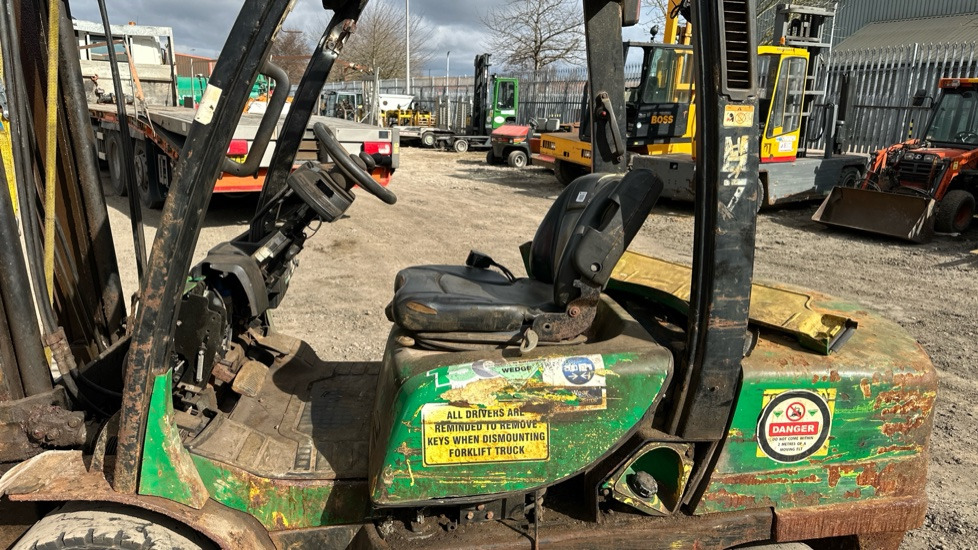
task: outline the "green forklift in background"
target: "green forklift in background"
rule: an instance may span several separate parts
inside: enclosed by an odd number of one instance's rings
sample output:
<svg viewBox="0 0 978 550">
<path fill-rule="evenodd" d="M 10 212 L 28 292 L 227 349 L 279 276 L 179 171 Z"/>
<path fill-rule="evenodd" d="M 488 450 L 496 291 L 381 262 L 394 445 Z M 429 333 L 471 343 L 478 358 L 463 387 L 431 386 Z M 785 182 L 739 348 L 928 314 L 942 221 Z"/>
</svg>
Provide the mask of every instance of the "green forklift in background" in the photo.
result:
<svg viewBox="0 0 978 550">
<path fill-rule="evenodd" d="M 664 187 L 657 175 L 626 165 L 622 26 L 637 23 L 639 0 L 582 0 L 588 55 L 593 173 L 574 180 L 556 199 L 524 251 L 526 278 L 474 250 L 462 266 L 410 266 L 398 273 L 386 312 L 393 324 L 381 362 L 324 362 L 303 342 L 272 330 L 267 311 L 280 305 L 310 232 L 343 216 L 361 190 L 393 206 L 397 197 L 370 177 L 370 156 L 347 154 L 325 125 L 313 126 L 319 147 L 332 163 L 311 162 L 290 170 L 326 79 L 367 0 L 323 0 L 333 15 L 314 53 L 280 132 L 258 206 L 247 232 L 191 262 L 217 173 L 252 84 L 293 1 L 246 0 L 214 70 L 180 159 L 130 318 L 124 317 L 111 232 L 85 126 L 76 124 L 84 102 L 76 56 L 62 54 L 58 173 L 57 247 L 52 306 L 38 265 L 36 189 L 29 121 L 39 80 L 15 78 L 38 70 L 43 54 L 5 72 L 18 139 L 14 178 L 20 190 L 26 246 L 0 249 L 0 518 L 0 543 L 16 548 L 605 548 L 804 548 L 897 549 L 906 531 L 922 525 L 926 508 L 925 481 L 937 375 L 924 351 L 902 328 L 851 303 L 814 292 L 752 283 L 758 178 L 755 18 L 753 1 L 693 0 L 691 10 L 699 92 L 695 237 L 691 269 L 626 251 Z M 47 1 L 24 0 L 17 25 L 0 10 L 0 44 L 5 62 L 45 33 Z M 0 185 L 0 239 L 17 243 L 17 223 L 7 185 Z M 133 235 L 141 235 L 137 204 L 133 213 Z M 53 380 L 44 347 L 60 375 Z"/>
<path fill-rule="evenodd" d="M 500 77 L 490 73 L 490 53 L 476 55 L 474 63 L 473 92 L 470 106 L 467 101 L 458 101 L 453 109 L 448 103 L 438 105 L 436 109 L 437 126 L 433 127 L 398 126 L 401 140 L 418 141 L 423 147 L 438 147 L 462 153 L 472 149 L 482 149 L 491 148 L 490 136 L 494 130 L 504 125 L 516 123 L 519 101 L 519 79 L 508 77 Z"/>
</svg>

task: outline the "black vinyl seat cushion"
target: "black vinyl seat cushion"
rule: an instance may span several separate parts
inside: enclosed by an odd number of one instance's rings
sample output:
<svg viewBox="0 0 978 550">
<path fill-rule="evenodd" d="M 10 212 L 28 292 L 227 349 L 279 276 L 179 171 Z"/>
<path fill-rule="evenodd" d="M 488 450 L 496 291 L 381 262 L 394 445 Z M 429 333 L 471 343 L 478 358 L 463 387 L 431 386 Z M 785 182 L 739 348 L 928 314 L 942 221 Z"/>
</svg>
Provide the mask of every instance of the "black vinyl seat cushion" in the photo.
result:
<svg viewBox="0 0 978 550">
<path fill-rule="evenodd" d="M 474 341 L 486 341 L 489 334 L 521 332 L 544 313 L 562 313 L 574 299 L 580 296 L 584 285 L 594 288 L 603 288 L 620 256 L 637 233 L 662 190 L 662 181 L 648 170 L 634 170 L 626 174 L 590 174 L 580 177 L 567 186 L 551 207 L 537 231 L 529 250 L 529 277 L 513 280 L 489 268 L 460 266 L 421 266 L 404 269 L 396 276 L 394 300 L 387 307 L 387 317 L 402 328 L 417 333 L 448 333 Z"/>
<path fill-rule="evenodd" d="M 395 282 L 395 297 L 386 310 L 388 318 L 403 328 L 418 332 L 518 332 L 525 322 L 544 312 L 560 311 L 553 302 L 553 285 L 527 278 L 512 281 L 494 270 L 461 266 L 435 266 L 412 266 L 399 272 Z"/>
</svg>

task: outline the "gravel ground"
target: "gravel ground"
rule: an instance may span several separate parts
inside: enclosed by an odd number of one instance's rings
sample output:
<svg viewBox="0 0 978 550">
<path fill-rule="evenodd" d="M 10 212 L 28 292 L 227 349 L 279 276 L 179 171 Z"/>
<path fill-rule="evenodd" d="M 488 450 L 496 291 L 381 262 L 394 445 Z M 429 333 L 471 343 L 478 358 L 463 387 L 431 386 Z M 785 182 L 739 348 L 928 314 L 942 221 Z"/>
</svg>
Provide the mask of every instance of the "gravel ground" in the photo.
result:
<svg viewBox="0 0 978 550">
<path fill-rule="evenodd" d="M 283 306 L 272 314 L 277 329 L 304 339 L 327 360 L 378 360 L 390 326 L 382 311 L 392 295 L 393 278 L 399 269 L 414 264 L 462 263 L 471 247 L 488 253 L 505 266 L 521 266 L 517 245 L 531 239 L 542 216 L 561 189 L 549 172 L 533 167 L 522 171 L 485 165 L 483 152 L 461 154 L 405 148 L 392 187 L 400 199 L 393 208 L 362 192 L 344 219 L 322 229 L 308 244 Z M 978 229 L 961 236 L 940 235 L 928 245 L 910 245 L 895 241 L 828 230 L 809 220 L 817 205 L 807 204 L 762 212 L 758 222 L 756 277 L 806 287 L 857 301 L 900 323 L 924 346 L 940 373 L 940 392 L 937 402 L 928 485 L 930 508 L 925 526 L 906 536 L 903 549 L 969 549 L 978 545 L 978 458 L 973 447 L 978 427 L 978 353 L 978 256 L 969 253 L 978 247 Z M 658 205 L 631 249 L 677 261 L 689 261 L 694 221 L 687 205 Z M 211 247 L 242 232 L 255 204 L 254 199 L 214 198 L 195 254 L 198 260 Z M 136 289 L 125 199 L 108 197 L 126 292 Z M 147 235 L 150 240 L 159 220 L 159 212 L 147 212 Z"/>
</svg>

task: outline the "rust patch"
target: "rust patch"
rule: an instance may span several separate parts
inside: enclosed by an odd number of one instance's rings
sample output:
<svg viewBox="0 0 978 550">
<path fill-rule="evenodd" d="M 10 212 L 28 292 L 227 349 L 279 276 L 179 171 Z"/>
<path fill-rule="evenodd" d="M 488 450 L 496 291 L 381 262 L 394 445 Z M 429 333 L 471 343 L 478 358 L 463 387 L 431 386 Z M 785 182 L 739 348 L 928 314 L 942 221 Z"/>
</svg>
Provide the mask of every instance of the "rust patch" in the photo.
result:
<svg viewBox="0 0 978 550">
<path fill-rule="evenodd" d="M 906 435 L 913 431 L 917 430 L 923 426 L 927 418 L 921 415 L 903 422 L 891 422 L 884 424 L 881 428 L 882 433 L 888 436 L 892 437 L 898 434 Z"/>
<path fill-rule="evenodd" d="M 208 499 L 200 511 L 164 498 L 121 493 L 113 490 L 108 479 L 100 472 L 87 470 L 81 451 L 50 451 L 35 458 L 33 462 L 19 464 L 20 472 L 5 489 L 11 501 L 61 502 L 70 501 L 101 502 L 114 502 L 153 511 L 174 519 L 198 531 L 225 549 L 253 548 L 270 550 L 275 548 L 266 531 L 255 518 L 247 514 L 228 508 Z M 111 475 L 112 457 L 108 457 L 106 474 Z"/>
<path fill-rule="evenodd" d="M 856 489 L 852 491 L 846 491 L 844 496 L 848 499 L 859 499 L 861 496 L 861 491 L 860 489 Z"/>
<path fill-rule="evenodd" d="M 915 389 L 913 390 L 891 390 L 880 393 L 874 403 L 874 407 L 881 410 L 881 415 L 907 415 L 911 413 L 929 414 L 933 407 L 936 395 L 932 392 L 924 392 Z"/>
<path fill-rule="evenodd" d="M 830 488 L 834 488 L 837 485 L 843 474 L 850 474 L 858 469 L 858 466 L 846 465 L 837 466 L 833 465 L 827 467 L 828 473 L 828 483 Z"/>
<path fill-rule="evenodd" d="M 795 503 L 796 506 L 808 507 L 809 506 L 818 506 L 821 502 L 822 494 L 817 492 L 809 493 L 799 490 L 787 495 L 791 502 Z"/>
<path fill-rule="evenodd" d="M 863 378 L 860 382 L 860 388 L 862 392 L 864 398 L 868 399 L 871 398 L 872 393 L 869 379 Z"/>
<path fill-rule="evenodd" d="M 893 445 L 885 447 L 878 447 L 875 454 L 885 454 L 893 452 L 906 451 L 921 451 L 921 445 L 914 445 Z"/>
<path fill-rule="evenodd" d="M 780 477 L 773 477 L 761 476 L 754 474 L 741 474 L 729 476 L 723 476 L 716 480 L 725 484 L 747 485 L 748 486 L 774 484 L 809 483 L 816 483 L 821 480 L 815 473 L 802 478 L 787 477 L 793 473 L 797 473 L 797 470 L 790 470 L 782 472 L 787 475 Z"/>
<path fill-rule="evenodd" d="M 909 498 L 890 498 L 807 508 L 775 509 L 774 537 L 775 541 L 791 541 L 835 537 L 863 533 L 886 532 L 903 532 L 920 526 L 923 522 L 926 511 L 926 497 L 920 496 Z"/>
<path fill-rule="evenodd" d="M 723 488 L 718 491 L 710 493 L 704 497 L 719 504 L 729 510 L 746 509 L 769 506 L 773 508 L 774 504 L 769 497 L 764 497 L 759 501 L 754 495 L 744 495 L 730 492 Z"/>
<path fill-rule="evenodd" d="M 495 378 L 483 379 L 470 383 L 463 387 L 449 390 L 441 394 L 440 398 L 449 401 L 452 405 L 461 407 L 472 406 L 483 406 L 487 407 L 495 405 L 497 402 L 496 394 L 509 386 L 509 382 L 504 378 Z"/>
</svg>

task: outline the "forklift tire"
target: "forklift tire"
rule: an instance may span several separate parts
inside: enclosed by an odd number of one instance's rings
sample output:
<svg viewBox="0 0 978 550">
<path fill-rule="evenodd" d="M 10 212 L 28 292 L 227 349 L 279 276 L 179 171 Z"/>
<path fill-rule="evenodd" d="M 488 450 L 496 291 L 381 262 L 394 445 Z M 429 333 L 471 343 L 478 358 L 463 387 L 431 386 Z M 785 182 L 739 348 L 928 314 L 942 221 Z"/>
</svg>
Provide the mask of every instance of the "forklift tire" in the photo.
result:
<svg viewBox="0 0 978 550">
<path fill-rule="evenodd" d="M 134 164 L 137 190 L 141 204 L 150 209 L 160 209 L 165 201 L 166 190 L 159 182 L 157 163 L 157 157 L 160 153 L 155 145 L 144 140 L 134 140 Z"/>
<path fill-rule="evenodd" d="M 105 152 L 109 175 L 111 189 L 118 196 L 127 196 L 127 190 L 123 175 L 122 162 L 121 137 L 117 132 L 111 131 L 105 131 Z"/>
<path fill-rule="evenodd" d="M 970 227 L 975 213 L 976 203 L 974 195 L 967 191 L 961 190 L 953 190 L 946 193 L 944 198 L 938 203 L 935 227 L 937 231 L 947 233 L 960 233 L 965 231 Z"/>
<path fill-rule="evenodd" d="M 860 187 L 863 181 L 864 175 L 859 168 L 853 166 L 849 166 L 842 169 L 837 186 L 847 188 L 856 188 Z"/>
<path fill-rule="evenodd" d="M 488 150 L 486 160 L 487 164 L 495 166 L 501 164 L 495 155 L 493 150 Z"/>
<path fill-rule="evenodd" d="M 423 146 L 430 148 L 434 146 L 436 141 L 434 134 L 430 132 L 426 132 L 421 135 L 421 142 Z"/>
<path fill-rule="evenodd" d="M 587 173 L 584 169 L 579 166 L 569 162 L 556 160 L 554 164 L 554 173 L 558 181 L 562 186 L 566 187 L 577 178 Z"/>
<path fill-rule="evenodd" d="M 455 152 L 460 153 L 464 153 L 468 151 L 469 147 L 469 142 L 464 139 L 458 139 L 454 141 L 452 146 Z"/>
<path fill-rule="evenodd" d="M 69 503 L 47 515 L 36 523 L 12 546 L 12 550 L 115 549 L 170 548 L 184 550 L 197 550 L 212 549 L 216 546 L 207 538 L 170 518 L 144 510 L 107 503 Z"/>
<path fill-rule="evenodd" d="M 526 153 L 520 150 L 515 150 L 510 152 L 507 158 L 507 163 L 510 167 L 517 168 L 524 168 L 527 164 L 528 159 Z"/>
</svg>

